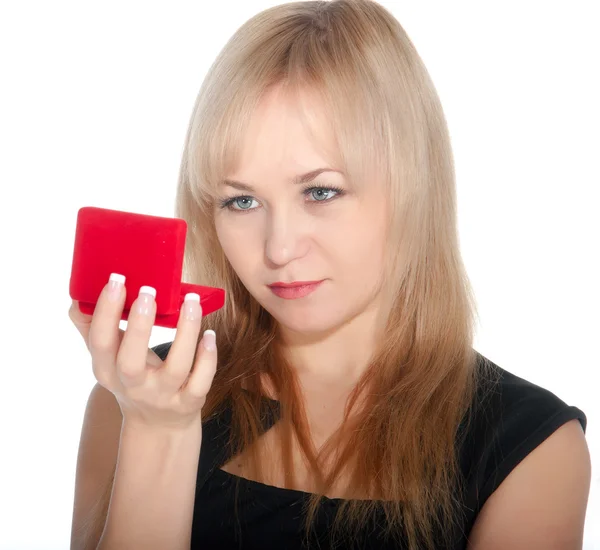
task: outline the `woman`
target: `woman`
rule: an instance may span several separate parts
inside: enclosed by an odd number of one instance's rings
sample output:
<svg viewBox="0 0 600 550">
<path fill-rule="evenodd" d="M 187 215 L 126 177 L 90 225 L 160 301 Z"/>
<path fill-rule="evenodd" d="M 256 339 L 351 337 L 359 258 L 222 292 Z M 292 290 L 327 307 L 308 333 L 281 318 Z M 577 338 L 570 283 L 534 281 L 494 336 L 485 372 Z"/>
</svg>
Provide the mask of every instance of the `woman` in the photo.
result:
<svg viewBox="0 0 600 550">
<path fill-rule="evenodd" d="M 74 301 L 69 314 L 89 347 L 96 379 L 85 416 L 78 462 L 72 536 L 72 548 L 130 549 L 237 548 L 393 548 L 580 549 L 590 480 L 585 414 L 547 391 L 500 368 L 472 349 L 475 305 L 459 251 L 453 162 L 449 137 L 440 102 L 425 67 L 399 23 L 376 2 L 339 0 L 330 2 L 295 2 L 265 10 L 242 26 L 217 58 L 200 90 L 188 130 L 177 193 L 176 216 L 187 220 L 186 280 L 227 289 L 227 305 L 203 322 L 196 295 L 185 301 L 174 341 L 147 349 L 155 314 L 154 289 L 142 286 L 124 332 L 117 327 L 125 299 L 124 276 L 116 274 L 102 292 L 93 317 L 82 315 Z"/>
</svg>

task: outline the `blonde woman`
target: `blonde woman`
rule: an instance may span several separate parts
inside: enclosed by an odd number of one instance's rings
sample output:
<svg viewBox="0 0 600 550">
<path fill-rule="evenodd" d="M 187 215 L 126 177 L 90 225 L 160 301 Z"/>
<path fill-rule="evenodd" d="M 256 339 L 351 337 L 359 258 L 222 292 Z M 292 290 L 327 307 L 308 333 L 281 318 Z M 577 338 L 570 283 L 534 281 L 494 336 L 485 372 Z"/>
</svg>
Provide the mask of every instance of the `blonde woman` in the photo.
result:
<svg viewBox="0 0 600 550">
<path fill-rule="evenodd" d="M 122 274 L 114 274 L 103 291 L 93 317 L 82 315 L 74 301 L 69 314 L 89 347 L 97 383 L 92 392 L 85 416 L 78 461 L 72 535 L 73 549 L 229 549 L 372 548 L 520 550 L 580 548 L 590 481 L 590 459 L 584 435 L 586 416 L 550 392 L 508 372 L 472 349 L 476 307 L 458 247 L 453 156 L 442 107 L 425 67 L 399 22 L 373 1 L 338 0 L 329 2 L 293 2 L 265 10 L 243 24 L 220 53 L 201 88 L 191 118 L 180 171 L 175 215 L 188 221 L 184 280 L 227 289 L 226 307 L 204 320 L 195 295 L 185 301 L 174 341 L 148 349 L 155 312 L 155 289 L 142 287 L 124 332 L 118 328 L 125 297 Z"/>
</svg>

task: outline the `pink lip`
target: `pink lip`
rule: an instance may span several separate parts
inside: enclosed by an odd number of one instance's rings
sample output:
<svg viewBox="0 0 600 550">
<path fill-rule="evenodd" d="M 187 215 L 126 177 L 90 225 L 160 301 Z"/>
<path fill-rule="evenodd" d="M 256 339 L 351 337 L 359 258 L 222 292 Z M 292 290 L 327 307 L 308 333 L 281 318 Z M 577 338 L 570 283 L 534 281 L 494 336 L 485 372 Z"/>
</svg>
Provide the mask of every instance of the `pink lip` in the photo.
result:
<svg viewBox="0 0 600 550">
<path fill-rule="evenodd" d="M 275 282 L 268 285 L 268 286 L 273 287 L 278 287 L 289 288 L 314 284 L 321 282 L 322 281 L 296 281 L 288 283 L 282 282 Z"/>
<path fill-rule="evenodd" d="M 269 286 L 272 292 L 278 297 L 286 299 L 297 299 L 306 296 L 316 290 L 323 281 L 316 281 L 312 282 L 297 282 L 285 284 L 286 283 L 275 283 Z"/>
</svg>

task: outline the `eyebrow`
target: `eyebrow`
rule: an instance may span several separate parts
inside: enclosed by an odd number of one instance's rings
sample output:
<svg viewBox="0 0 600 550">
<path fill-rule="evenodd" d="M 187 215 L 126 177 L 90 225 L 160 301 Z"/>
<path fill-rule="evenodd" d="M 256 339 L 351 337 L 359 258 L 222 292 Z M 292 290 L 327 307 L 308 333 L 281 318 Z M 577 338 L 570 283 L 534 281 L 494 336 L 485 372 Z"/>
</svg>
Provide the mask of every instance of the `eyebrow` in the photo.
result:
<svg viewBox="0 0 600 550">
<path fill-rule="evenodd" d="M 341 173 L 341 171 L 330 168 L 318 168 L 312 171 L 296 176 L 289 181 L 294 184 L 304 184 L 312 181 L 323 172 L 332 172 Z M 245 183 L 229 179 L 224 179 L 222 182 L 223 185 L 229 186 L 242 191 L 254 192 L 254 189 L 249 185 Z"/>
</svg>

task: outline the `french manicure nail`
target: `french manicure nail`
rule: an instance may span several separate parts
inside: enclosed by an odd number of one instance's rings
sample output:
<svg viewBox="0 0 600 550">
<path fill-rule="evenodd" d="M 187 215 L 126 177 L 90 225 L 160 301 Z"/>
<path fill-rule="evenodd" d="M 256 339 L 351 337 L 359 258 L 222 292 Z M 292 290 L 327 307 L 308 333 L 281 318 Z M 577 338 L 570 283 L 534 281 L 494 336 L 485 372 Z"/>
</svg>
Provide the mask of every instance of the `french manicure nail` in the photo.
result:
<svg viewBox="0 0 600 550">
<path fill-rule="evenodd" d="M 121 293 L 123 287 L 125 282 L 125 276 L 117 273 L 111 273 L 109 279 L 108 290 L 107 295 L 109 302 L 115 302 L 119 300 Z"/>
<path fill-rule="evenodd" d="M 196 320 L 201 317 L 202 310 L 200 304 L 200 298 L 199 294 L 195 293 L 187 293 L 184 298 L 183 313 L 185 319 L 192 321 Z"/>
<path fill-rule="evenodd" d="M 207 351 L 214 351 L 216 348 L 216 335 L 214 331 L 209 329 L 204 332 L 202 340 L 203 345 Z"/>
<path fill-rule="evenodd" d="M 141 286 L 139 292 L 136 309 L 137 309 L 137 313 L 144 315 L 150 315 L 152 312 L 153 303 L 156 295 L 156 291 L 153 287 L 149 286 Z"/>
</svg>

